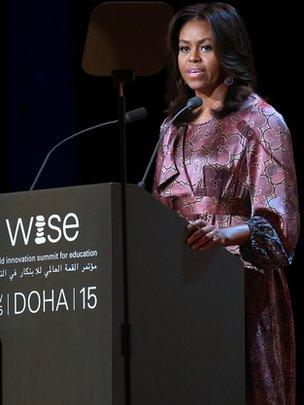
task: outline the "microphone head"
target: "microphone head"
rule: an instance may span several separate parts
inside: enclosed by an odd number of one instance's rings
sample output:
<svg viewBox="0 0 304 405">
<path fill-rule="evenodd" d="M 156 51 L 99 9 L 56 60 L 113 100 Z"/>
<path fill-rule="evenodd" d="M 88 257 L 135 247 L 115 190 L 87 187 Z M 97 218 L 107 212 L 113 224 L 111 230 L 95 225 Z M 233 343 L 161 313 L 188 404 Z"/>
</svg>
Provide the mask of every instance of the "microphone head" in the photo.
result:
<svg viewBox="0 0 304 405">
<path fill-rule="evenodd" d="M 147 112 L 145 108 L 143 107 L 141 107 L 130 111 L 126 113 L 126 122 L 128 123 L 132 123 L 143 120 L 147 118 Z"/>
<path fill-rule="evenodd" d="M 192 98 L 187 101 L 186 106 L 187 106 L 189 110 L 193 110 L 199 107 L 203 104 L 203 101 L 201 97 L 200 97 L 197 96 Z"/>
</svg>

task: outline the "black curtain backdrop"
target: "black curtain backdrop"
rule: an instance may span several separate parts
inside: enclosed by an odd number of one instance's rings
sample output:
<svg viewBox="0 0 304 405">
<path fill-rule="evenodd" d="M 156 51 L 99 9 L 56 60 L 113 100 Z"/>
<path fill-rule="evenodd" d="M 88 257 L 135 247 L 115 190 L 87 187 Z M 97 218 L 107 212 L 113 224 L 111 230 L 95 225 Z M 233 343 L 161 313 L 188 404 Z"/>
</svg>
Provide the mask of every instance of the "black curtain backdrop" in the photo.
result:
<svg viewBox="0 0 304 405">
<path fill-rule="evenodd" d="M 1 60 L 0 91 L 1 105 L 1 127 L 0 192 L 12 192 L 29 189 L 47 152 L 60 140 L 83 128 L 116 118 L 116 97 L 111 78 L 98 78 L 87 75 L 80 67 L 90 15 L 93 8 L 102 2 L 94 0 L 56 0 L 50 1 L 26 0 L 9 0 L 1 4 L 0 23 L 0 32 L 2 55 Z M 303 212 L 303 173 L 300 144 L 301 130 L 301 117 L 299 96 L 301 79 L 299 58 L 300 46 L 300 17 L 294 1 L 283 7 L 274 1 L 260 2 L 241 1 L 227 1 L 237 7 L 244 19 L 251 37 L 259 80 L 258 92 L 269 100 L 285 118 L 292 134 L 298 178 L 301 211 Z M 36 188 L 48 188 L 119 180 L 118 131 L 114 128 L 100 130 L 71 142 L 59 149 L 51 158 Z M 131 125 L 127 132 L 128 182 L 136 183 L 140 180 L 158 137 L 158 128 L 164 116 L 164 95 L 166 72 L 164 68 L 159 74 L 148 78 L 137 78 L 127 89 L 127 110 L 144 105 L 150 115 L 146 122 Z M 293 265 L 287 271 L 296 322 L 298 404 L 304 403 L 303 375 L 304 346 L 303 319 L 303 297 L 299 271 L 303 265 L 303 236 L 301 236 Z M 189 1 L 168 1 L 176 11 L 183 5 L 194 3 Z"/>
</svg>

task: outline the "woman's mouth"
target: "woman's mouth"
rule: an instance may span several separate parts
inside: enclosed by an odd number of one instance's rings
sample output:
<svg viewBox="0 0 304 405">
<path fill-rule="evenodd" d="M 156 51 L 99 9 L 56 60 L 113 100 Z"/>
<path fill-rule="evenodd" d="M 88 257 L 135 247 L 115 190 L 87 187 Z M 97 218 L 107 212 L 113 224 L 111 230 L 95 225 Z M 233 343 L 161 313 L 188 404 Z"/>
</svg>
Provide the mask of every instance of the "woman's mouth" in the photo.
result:
<svg viewBox="0 0 304 405">
<path fill-rule="evenodd" d="M 187 69 L 187 75 L 191 78 L 195 78 L 205 74 L 205 70 L 198 68 L 190 68 L 192 69 Z"/>
</svg>

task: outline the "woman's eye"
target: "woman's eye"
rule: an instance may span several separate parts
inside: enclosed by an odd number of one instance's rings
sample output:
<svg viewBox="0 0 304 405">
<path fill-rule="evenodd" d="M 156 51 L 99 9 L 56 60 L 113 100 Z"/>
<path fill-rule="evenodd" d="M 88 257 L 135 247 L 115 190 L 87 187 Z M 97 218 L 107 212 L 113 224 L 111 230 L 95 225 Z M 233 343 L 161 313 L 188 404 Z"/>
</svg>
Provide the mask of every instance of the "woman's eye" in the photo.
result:
<svg viewBox="0 0 304 405">
<path fill-rule="evenodd" d="M 203 45 L 201 48 L 202 51 L 205 52 L 210 52 L 212 50 L 212 46 L 210 45 Z"/>
<path fill-rule="evenodd" d="M 179 51 L 184 53 L 188 52 L 190 48 L 187 46 L 180 46 L 179 49 Z"/>
</svg>

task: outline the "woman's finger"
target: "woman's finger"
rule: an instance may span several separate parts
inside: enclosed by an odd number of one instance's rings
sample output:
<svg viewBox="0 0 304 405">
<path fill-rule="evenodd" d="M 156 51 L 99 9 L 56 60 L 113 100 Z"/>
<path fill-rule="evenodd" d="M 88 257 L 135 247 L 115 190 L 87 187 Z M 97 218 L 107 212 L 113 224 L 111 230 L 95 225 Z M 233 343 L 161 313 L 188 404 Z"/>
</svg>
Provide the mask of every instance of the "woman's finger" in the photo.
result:
<svg viewBox="0 0 304 405">
<path fill-rule="evenodd" d="M 220 242 L 220 238 L 217 234 L 214 230 L 206 234 L 200 236 L 202 237 L 196 239 L 190 246 L 192 249 L 202 251 L 221 244 Z"/>
<path fill-rule="evenodd" d="M 219 245 L 219 240 L 218 236 L 214 233 L 210 233 L 209 235 L 208 233 L 208 239 L 202 244 L 198 247 L 199 252 L 200 251 L 203 251 L 214 247 Z"/>
<path fill-rule="evenodd" d="M 212 241 L 212 244 L 214 241 L 212 232 L 206 233 L 208 234 L 203 235 L 191 244 L 191 248 L 195 250 L 201 250 L 205 245 L 209 245 Z"/>
<path fill-rule="evenodd" d="M 207 221 L 200 219 L 197 220 L 188 222 L 187 229 L 189 230 L 197 228 L 206 226 L 208 223 Z"/>
<path fill-rule="evenodd" d="M 213 227 L 209 225 L 208 225 L 195 230 L 187 239 L 186 243 L 190 245 L 198 239 L 199 239 L 208 233 L 213 230 Z"/>
</svg>

